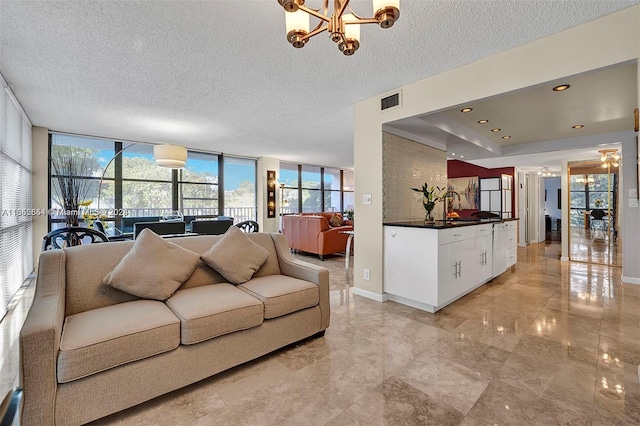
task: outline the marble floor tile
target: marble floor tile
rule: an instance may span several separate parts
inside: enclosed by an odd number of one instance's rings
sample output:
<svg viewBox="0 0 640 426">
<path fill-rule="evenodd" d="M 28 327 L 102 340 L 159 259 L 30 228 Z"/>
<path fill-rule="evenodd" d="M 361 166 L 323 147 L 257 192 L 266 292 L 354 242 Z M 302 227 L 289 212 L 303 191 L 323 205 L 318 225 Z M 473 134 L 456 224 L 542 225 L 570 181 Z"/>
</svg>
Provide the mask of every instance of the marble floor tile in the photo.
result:
<svg viewBox="0 0 640 426">
<path fill-rule="evenodd" d="M 348 408 L 370 390 L 381 383 L 384 378 L 384 372 L 373 365 L 351 355 L 346 349 L 342 349 L 294 373 L 294 378 L 309 385 L 314 389 L 318 396 L 322 396 L 325 400 L 342 409 Z"/>
<path fill-rule="evenodd" d="M 538 425 L 542 426 L 555 425 L 582 425 L 587 426 L 591 424 L 590 417 L 579 413 L 567 410 L 557 405 L 554 401 L 550 401 L 528 391 L 512 386 L 497 379 L 493 379 L 476 403 L 462 425 Z"/>
<path fill-rule="evenodd" d="M 518 247 L 518 265 L 435 314 L 392 302 L 381 303 L 355 295 L 347 284 L 343 256 L 329 256 L 322 262 L 315 256 L 296 254 L 298 258 L 330 269 L 331 324 L 323 338 L 308 339 L 187 387 L 94 422 L 101 425 L 331 425 L 555 425 L 640 425 L 640 390 L 637 367 L 640 363 L 640 286 L 621 283 L 621 269 L 559 261 L 559 243 Z M 0 323 L 0 390 L 8 390 L 18 382 L 18 333 L 30 306 L 34 285 L 24 287 L 7 316 Z"/>
<path fill-rule="evenodd" d="M 444 358 L 435 357 L 430 353 L 424 353 L 406 366 L 393 375 L 430 396 L 440 403 L 455 409 L 466 415 L 475 402 L 482 393 L 491 379 L 489 376 Z"/>
<path fill-rule="evenodd" d="M 386 375 L 390 374 L 403 367 L 423 352 L 425 351 L 393 336 L 385 336 L 379 337 L 373 337 L 355 340 L 353 344 L 345 348 L 345 351 L 349 353 L 356 358 L 367 362 L 382 371 Z"/>
<path fill-rule="evenodd" d="M 428 351 L 437 354 L 437 356 L 445 358 L 463 365 L 471 369 L 485 374 L 492 377 L 497 374 L 500 369 L 509 356 L 511 352 L 492 346 L 477 342 L 461 334 L 454 333 L 438 341 L 433 348 Z"/>
<path fill-rule="evenodd" d="M 480 315 L 472 317 L 464 322 L 453 331 L 457 334 L 461 335 L 475 341 L 500 348 L 511 352 L 523 335 L 525 335 L 533 319 L 525 315 L 508 312 L 500 311 L 495 307 L 489 306 L 483 310 Z"/>
<path fill-rule="evenodd" d="M 242 398 L 230 404 L 229 407 L 242 424 L 273 425 L 297 425 L 301 424 L 316 425 L 322 425 L 330 421 L 343 411 L 326 397 L 326 393 L 318 391 L 314 383 L 296 378 L 280 380 L 255 391 L 247 394 Z"/>
<path fill-rule="evenodd" d="M 462 413 L 443 404 L 412 386 L 394 377 L 389 377 L 381 384 L 373 389 L 346 411 L 349 416 L 360 424 L 367 425 L 427 424 L 438 425 L 458 425 L 464 417 Z"/>
</svg>

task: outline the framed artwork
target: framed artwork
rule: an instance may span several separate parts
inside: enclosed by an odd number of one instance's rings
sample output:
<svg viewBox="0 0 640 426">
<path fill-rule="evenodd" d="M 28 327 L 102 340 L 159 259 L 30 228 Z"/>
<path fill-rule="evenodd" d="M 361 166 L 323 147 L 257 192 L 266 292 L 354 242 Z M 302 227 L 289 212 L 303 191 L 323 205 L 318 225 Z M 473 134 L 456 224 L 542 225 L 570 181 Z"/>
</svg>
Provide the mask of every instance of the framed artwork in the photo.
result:
<svg viewBox="0 0 640 426">
<path fill-rule="evenodd" d="M 464 210 L 468 209 L 475 210 L 479 209 L 479 179 L 476 175 L 475 177 L 453 178 L 447 180 L 447 186 L 448 190 L 457 192 L 460 196 L 460 200 L 453 198 L 452 200 L 454 209 L 459 210 Z"/>
</svg>

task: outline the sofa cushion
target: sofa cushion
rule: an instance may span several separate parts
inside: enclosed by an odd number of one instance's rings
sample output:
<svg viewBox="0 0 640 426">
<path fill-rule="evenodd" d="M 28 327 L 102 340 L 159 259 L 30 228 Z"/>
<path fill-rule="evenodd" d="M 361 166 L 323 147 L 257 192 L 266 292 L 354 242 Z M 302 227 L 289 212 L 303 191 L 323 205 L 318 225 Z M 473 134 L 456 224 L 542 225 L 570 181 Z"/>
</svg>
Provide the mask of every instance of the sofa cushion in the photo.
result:
<svg viewBox="0 0 640 426">
<path fill-rule="evenodd" d="M 262 302 L 228 283 L 221 283 L 180 290 L 165 302 L 179 318 L 181 326 L 181 343 L 186 345 L 197 343 L 225 334 L 240 330 L 251 328 L 260 325 L 263 321 L 263 306 Z"/>
<path fill-rule="evenodd" d="M 121 365 L 175 349 L 180 344 L 180 321 L 164 303 L 150 300 L 137 300 L 96 309 L 68 316 L 64 323 L 57 365 L 58 382 L 62 383 L 71 381 Z"/>
<path fill-rule="evenodd" d="M 270 276 L 257 277 L 237 287 L 260 300 L 264 305 L 264 319 L 270 319 L 274 318 L 317 305 L 319 302 L 319 287 L 314 283 L 283 275 L 274 275 Z"/>
<path fill-rule="evenodd" d="M 136 296 L 148 299 L 165 300 L 173 294 L 191 274 L 196 267 L 200 259 L 198 254 L 169 242 L 148 229 L 144 229 L 136 239 L 131 249 L 118 264 L 103 280 L 104 284 Z"/>
<path fill-rule="evenodd" d="M 250 280 L 253 275 L 265 262 L 269 256 L 269 252 L 259 245 L 255 243 L 243 232 L 238 228 L 233 225 L 215 245 L 208 251 L 200 256 L 202 260 L 217 271 L 230 282 L 236 284 L 240 284 Z"/>
</svg>

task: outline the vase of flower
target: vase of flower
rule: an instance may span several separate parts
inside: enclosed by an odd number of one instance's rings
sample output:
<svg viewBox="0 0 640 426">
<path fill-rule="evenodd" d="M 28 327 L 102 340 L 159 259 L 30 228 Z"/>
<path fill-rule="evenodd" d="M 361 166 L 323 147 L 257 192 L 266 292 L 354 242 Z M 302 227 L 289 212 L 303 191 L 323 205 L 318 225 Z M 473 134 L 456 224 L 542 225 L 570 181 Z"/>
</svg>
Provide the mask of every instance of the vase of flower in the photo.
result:
<svg viewBox="0 0 640 426">
<path fill-rule="evenodd" d="M 424 183 L 422 188 L 410 188 L 414 191 L 422 194 L 421 201 L 425 210 L 425 223 L 434 223 L 435 221 L 433 217 L 433 211 L 436 206 L 438 202 L 443 201 L 447 197 L 448 193 L 445 187 L 441 188 L 437 186 L 433 186 L 429 187 L 427 183 Z"/>
</svg>

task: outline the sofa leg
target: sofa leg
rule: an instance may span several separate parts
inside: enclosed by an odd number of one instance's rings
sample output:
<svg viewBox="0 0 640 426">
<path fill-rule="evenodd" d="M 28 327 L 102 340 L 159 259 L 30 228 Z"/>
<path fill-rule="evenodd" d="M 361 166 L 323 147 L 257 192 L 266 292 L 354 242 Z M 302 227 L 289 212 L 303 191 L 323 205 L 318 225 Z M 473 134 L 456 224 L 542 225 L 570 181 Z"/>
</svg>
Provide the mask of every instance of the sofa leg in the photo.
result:
<svg viewBox="0 0 640 426">
<path fill-rule="evenodd" d="M 324 261 L 324 256 L 323 255 L 319 255 L 320 260 L 323 261 Z"/>
<path fill-rule="evenodd" d="M 326 330 L 323 330 L 313 335 L 314 338 L 320 338 L 324 336 Z"/>
</svg>

